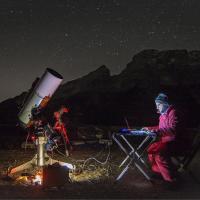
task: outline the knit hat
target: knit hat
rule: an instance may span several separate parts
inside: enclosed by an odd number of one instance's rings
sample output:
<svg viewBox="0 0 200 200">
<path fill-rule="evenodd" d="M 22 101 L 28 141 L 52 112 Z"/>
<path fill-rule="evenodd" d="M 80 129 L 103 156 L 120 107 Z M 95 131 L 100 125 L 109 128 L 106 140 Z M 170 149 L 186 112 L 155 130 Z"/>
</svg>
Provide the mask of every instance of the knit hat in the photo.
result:
<svg viewBox="0 0 200 200">
<path fill-rule="evenodd" d="M 167 95 L 163 93 L 159 93 L 155 100 L 156 103 L 168 104 L 168 99 Z"/>
</svg>

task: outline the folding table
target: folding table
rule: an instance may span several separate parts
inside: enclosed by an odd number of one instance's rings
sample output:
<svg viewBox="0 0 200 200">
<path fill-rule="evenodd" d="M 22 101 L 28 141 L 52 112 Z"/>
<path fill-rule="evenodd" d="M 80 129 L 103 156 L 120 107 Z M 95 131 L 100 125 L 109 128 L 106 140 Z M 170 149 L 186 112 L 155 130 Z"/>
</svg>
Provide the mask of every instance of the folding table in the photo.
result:
<svg viewBox="0 0 200 200">
<path fill-rule="evenodd" d="M 153 132 L 148 131 L 144 130 L 135 130 L 123 128 L 117 133 L 113 133 L 112 136 L 113 140 L 117 143 L 120 148 L 126 155 L 125 159 L 123 160 L 119 166 L 120 167 L 125 166 L 121 172 L 118 176 L 116 180 L 120 180 L 124 175 L 132 164 L 144 175 L 147 180 L 151 180 L 151 179 L 148 172 L 149 171 L 149 167 L 146 162 L 144 157 L 146 150 L 151 143 L 156 140 L 156 134 Z M 131 139 L 128 137 L 135 139 L 139 137 L 142 137 L 142 142 L 140 142 L 138 146 L 134 143 L 133 145 L 129 140 Z"/>
</svg>

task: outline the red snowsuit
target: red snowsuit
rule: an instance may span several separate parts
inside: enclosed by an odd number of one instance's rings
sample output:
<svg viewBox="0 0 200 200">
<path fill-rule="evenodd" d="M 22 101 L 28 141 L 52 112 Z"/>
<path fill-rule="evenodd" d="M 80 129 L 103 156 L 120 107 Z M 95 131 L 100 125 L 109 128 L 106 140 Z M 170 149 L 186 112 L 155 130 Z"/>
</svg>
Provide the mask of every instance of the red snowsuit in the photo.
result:
<svg viewBox="0 0 200 200">
<path fill-rule="evenodd" d="M 166 110 L 166 112 L 160 115 L 159 120 L 159 125 L 154 127 L 149 127 L 147 128 L 158 133 L 158 140 L 150 145 L 147 151 L 148 151 L 148 157 L 150 162 L 152 166 L 152 170 L 155 172 L 160 173 L 165 181 L 173 182 L 172 165 L 170 157 L 170 151 L 173 145 L 170 145 L 174 143 L 176 134 L 177 118 L 175 109 L 171 106 Z"/>
</svg>

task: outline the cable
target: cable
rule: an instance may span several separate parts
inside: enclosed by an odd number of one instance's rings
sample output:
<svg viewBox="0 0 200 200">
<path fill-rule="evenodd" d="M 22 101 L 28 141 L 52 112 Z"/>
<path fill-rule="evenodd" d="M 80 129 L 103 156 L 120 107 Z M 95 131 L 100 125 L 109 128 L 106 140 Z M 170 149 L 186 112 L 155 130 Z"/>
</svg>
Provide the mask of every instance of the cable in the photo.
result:
<svg viewBox="0 0 200 200">
<path fill-rule="evenodd" d="M 94 160 L 98 163 L 102 165 L 105 165 L 107 162 L 110 156 L 110 148 L 108 145 L 109 151 L 105 161 L 103 162 L 102 162 L 98 160 L 94 157 L 91 157 L 85 160 L 82 168 L 84 169 L 86 163 L 90 160 Z"/>
<path fill-rule="evenodd" d="M 67 151 L 68 151 L 66 141 L 64 136 L 62 132 L 61 135 L 63 140 L 65 151 L 65 157 L 68 157 L 68 155 L 66 155 Z"/>
<path fill-rule="evenodd" d="M 104 149 L 97 153 L 96 156 L 88 158 L 85 160 L 76 160 L 69 157 L 70 160 L 74 162 L 78 162 L 76 163 L 80 162 L 84 162 L 83 165 L 82 169 L 83 168 L 84 168 L 86 163 L 90 160 L 94 160 L 98 163 L 102 165 L 105 165 L 107 162 L 110 156 L 110 146 L 108 146 L 109 150 L 108 154 L 105 161 L 103 162 L 100 161 L 96 158 L 94 157 L 96 157 L 101 153 L 102 153 Z M 67 157 L 65 155 L 56 148 L 55 150 L 61 155 L 64 157 Z"/>
<path fill-rule="evenodd" d="M 66 155 L 62 153 L 62 152 L 57 149 L 59 148 L 55 148 L 56 151 L 61 155 L 66 158 Z"/>
<path fill-rule="evenodd" d="M 25 153 L 26 151 L 27 146 L 29 135 L 30 137 L 30 132 L 28 130 L 28 132 L 25 143 Z"/>
<path fill-rule="evenodd" d="M 70 160 L 74 163 L 76 163 L 76 168 L 78 173 L 83 173 L 90 174 L 90 172 L 98 171 L 100 170 L 104 175 L 105 173 L 108 177 L 112 170 L 110 165 L 106 166 L 107 167 L 103 167 L 101 166 L 105 166 L 110 158 L 110 146 L 108 145 L 105 147 L 99 152 L 94 156 L 92 157 L 90 157 L 84 160 L 76 160 L 69 157 L 67 158 Z M 108 146 L 108 153 L 106 157 L 105 161 L 101 161 L 97 159 L 98 156 L 102 154 L 102 153 Z M 66 156 L 61 152 L 60 152 L 58 148 L 54 149 L 61 155 L 66 158 Z M 94 160 L 96 163 L 97 164 L 93 163 L 94 164 L 90 163 L 91 164 L 87 163 L 92 160 Z M 89 180 L 87 181 L 91 181 L 93 180 Z"/>
</svg>

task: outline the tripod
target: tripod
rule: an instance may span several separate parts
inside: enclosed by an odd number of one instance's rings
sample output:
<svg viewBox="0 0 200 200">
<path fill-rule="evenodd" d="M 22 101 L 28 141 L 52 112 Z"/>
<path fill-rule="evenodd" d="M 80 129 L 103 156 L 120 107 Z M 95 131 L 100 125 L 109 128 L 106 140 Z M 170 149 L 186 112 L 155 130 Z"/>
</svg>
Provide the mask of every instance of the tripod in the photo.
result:
<svg viewBox="0 0 200 200">
<path fill-rule="evenodd" d="M 59 163 L 61 166 L 65 166 L 69 169 L 72 170 L 76 169 L 74 168 L 76 167 L 71 164 L 67 163 L 57 160 L 51 158 L 47 153 L 45 149 L 45 145 L 47 142 L 47 140 L 45 136 L 40 136 L 36 139 L 37 151 L 37 152 L 33 158 L 29 161 L 23 164 L 11 169 L 9 173 L 8 172 L 8 176 L 12 176 L 16 173 L 26 169 L 38 167 L 40 167 L 42 168 L 47 165 L 51 165 L 55 163 Z"/>
</svg>

